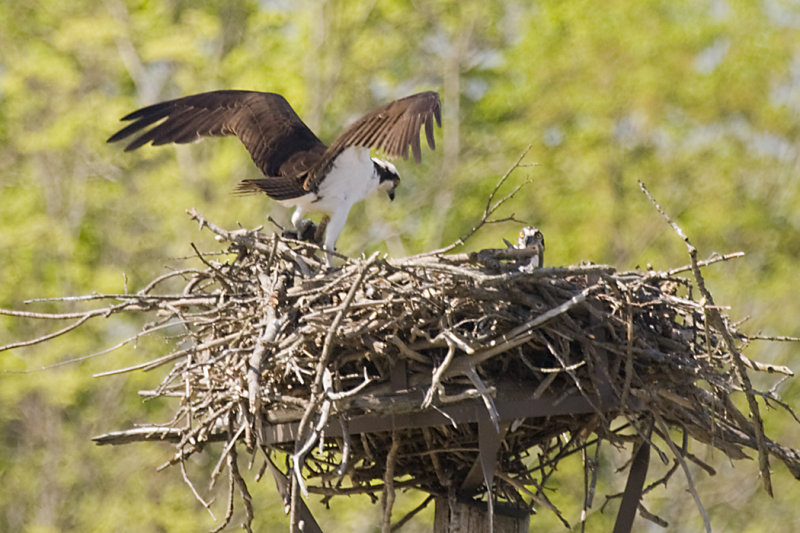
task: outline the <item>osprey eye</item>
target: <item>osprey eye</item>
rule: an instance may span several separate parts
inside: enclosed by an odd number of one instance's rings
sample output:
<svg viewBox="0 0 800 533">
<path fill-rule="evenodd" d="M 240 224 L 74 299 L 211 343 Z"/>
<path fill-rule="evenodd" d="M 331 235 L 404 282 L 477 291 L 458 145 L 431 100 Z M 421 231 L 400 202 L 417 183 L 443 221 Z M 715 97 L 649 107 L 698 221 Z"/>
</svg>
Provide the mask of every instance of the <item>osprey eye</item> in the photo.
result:
<svg viewBox="0 0 800 533">
<path fill-rule="evenodd" d="M 524 231 L 520 231 L 519 236 L 520 237 L 525 237 L 525 235 Z"/>
</svg>

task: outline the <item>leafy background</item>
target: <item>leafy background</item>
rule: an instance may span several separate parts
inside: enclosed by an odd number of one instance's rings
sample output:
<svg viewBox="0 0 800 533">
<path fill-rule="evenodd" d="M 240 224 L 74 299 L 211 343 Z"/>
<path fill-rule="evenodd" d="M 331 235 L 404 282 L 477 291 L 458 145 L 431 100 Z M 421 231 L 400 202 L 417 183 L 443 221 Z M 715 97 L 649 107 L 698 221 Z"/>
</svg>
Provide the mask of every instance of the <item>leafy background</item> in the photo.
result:
<svg viewBox="0 0 800 533">
<path fill-rule="evenodd" d="M 191 206 L 224 227 L 266 225 L 266 212 L 285 222 L 287 211 L 264 198 L 231 198 L 236 181 L 258 172 L 235 139 L 211 140 L 191 146 L 146 148 L 129 155 L 104 142 L 127 111 L 156 101 L 219 88 L 270 90 L 284 94 L 321 138 L 331 140 L 343 125 L 383 102 L 420 90 L 439 90 L 445 107 L 437 152 L 425 152 L 422 165 L 399 161 L 403 181 L 394 204 L 376 196 L 355 208 L 338 247 L 352 256 L 378 248 L 400 256 L 452 242 L 475 222 L 495 181 L 529 143 L 533 146 L 515 180 L 534 180 L 505 210 L 542 228 L 547 240 L 547 264 L 557 265 L 589 260 L 625 268 L 672 267 L 687 263 L 686 249 L 639 192 L 636 182 L 642 179 L 693 240 L 703 255 L 743 250 L 747 257 L 706 271 L 714 296 L 752 333 L 799 335 L 798 267 L 800 249 L 800 180 L 797 175 L 800 126 L 800 6 L 788 0 L 605 1 L 435 0 L 310 1 L 44 0 L 0 3 L 0 307 L 49 311 L 79 308 L 78 304 L 22 304 L 30 298 L 135 290 L 162 272 L 191 262 L 191 241 L 208 250 L 215 246 L 183 213 Z M 161 377 L 150 373 L 94 379 L 91 374 L 139 362 L 166 348 L 167 338 L 153 338 L 108 354 L 43 370 L 47 366 L 100 351 L 133 334 L 140 325 L 130 318 L 98 321 L 49 344 L 0 352 L 0 530 L 13 532 L 98 531 L 203 531 L 216 523 L 194 499 L 177 470 L 154 471 L 171 454 L 168 446 L 141 444 L 115 449 L 94 447 L 89 437 L 139 422 L 169 419 L 169 404 L 159 401 L 141 402 L 135 391 L 152 388 Z M 764 495 L 754 460 L 735 465 L 695 444 L 692 451 L 717 468 L 716 477 L 692 470 L 715 531 L 800 530 L 800 491 L 782 465 L 775 465 L 776 498 Z M 646 507 L 669 520 L 671 531 L 700 531 L 702 523 L 682 476 L 647 496 Z M 380 510 L 366 498 L 346 498 L 327 508 L 314 500 L 315 514 L 327 531 L 375 531 Z M 599 512 L 602 495 L 619 491 L 623 456 L 609 450 L 603 457 L 597 502 L 589 519 L 590 530 L 609 530 L 618 501 Z M 583 484 L 578 459 L 563 468 L 552 497 L 577 524 Z M 281 505 L 270 482 L 250 483 L 256 502 L 258 532 L 286 528 Z M 51 332 L 56 326 L 0 316 L 0 345 Z M 784 413 L 768 412 L 768 434 L 789 445 L 800 445 L 799 425 Z M 748 352 L 754 359 L 793 366 L 794 345 L 758 342 Z M 501 237 L 514 237 L 516 226 L 489 226 L 467 244 L 470 249 L 499 245 Z M 190 474 L 202 491 L 219 449 L 190 464 Z M 544 510 L 532 518 L 532 530 L 558 530 L 558 522 Z M 777 387 L 785 402 L 798 405 L 799 385 L 791 380 Z M 405 530 L 428 531 L 432 509 L 425 510 Z M 402 494 L 395 516 L 415 506 L 424 495 Z M 212 491 L 215 515 L 224 516 L 225 491 Z M 661 530 L 639 517 L 636 530 Z"/>
</svg>

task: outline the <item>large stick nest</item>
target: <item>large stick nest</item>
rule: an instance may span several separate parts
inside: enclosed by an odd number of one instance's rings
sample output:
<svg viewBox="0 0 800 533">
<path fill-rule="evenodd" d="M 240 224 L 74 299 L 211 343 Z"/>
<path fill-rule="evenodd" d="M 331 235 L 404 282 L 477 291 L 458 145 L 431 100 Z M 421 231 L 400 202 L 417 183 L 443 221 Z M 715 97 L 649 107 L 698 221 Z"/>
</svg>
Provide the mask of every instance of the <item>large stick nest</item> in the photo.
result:
<svg viewBox="0 0 800 533">
<path fill-rule="evenodd" d="M 134 368 L 154 368 L 171 362 L 172 368 L 158 388 L 145 395 L 174 397 L 176 412 L 171 424 L 123 431 L 98 437 L 102 444 L 161 438 L 176 442 L 176 464 L 214 440 L 227 440 L 226 453 L 235 452 L 234 441 L 243 441 L 248 448 L 285 451 L 287 475 L 298 474 L 299 487 L 327 495 L 383 492 L 385 502 L 395 486 L 413 487 L 434 494 L 486 492 L 480 468 L 482 422 L 500 438 L 492 495 L 521 504 L 551 507 L 544 491 L 561 459 L 600 439 L 620 444 L 633 440 L 668 443 L 658 454 L 675 468 L 697 458 L 682 444 L 673 442 L 667 430 L 678 428 L 687 436 L 719 449 L 733 459 L 745 458 L 747 448 L 758 450 L 765 466 L 768 453 L 784 462 L 796 477 L 800 476 L 799 454 L 764 437 L 757 411 L 748 418 L 731 400 L 735 393 L 777 401 L 774 395 L 753 391 L 748 374 L 756 371 L 790 373 L 787 369 L 752 362 L 739 352 L 748 341 L 707 298 L 697 298 L 696 281 L 683 275 L 690 270 L 618 272 L 610 267 L 590 265 L 519 272 L 514 251 L 499 249 L 470 254 L 348 260 L 342 267 L 327 270 L 316 246 L 246 230 L 228 232 L 192 215 L 230 246 L 228 257 L 205 256 L 206 267 L 163 276 L 136 295 L 120 296 L 122 308 L 159 312 L 150 329 L 177 322 L 185 329 L 176 351 Z M 161 284 L 182 275 L 187 281 L 180 294 L 157 294 Z"/>
</svg>

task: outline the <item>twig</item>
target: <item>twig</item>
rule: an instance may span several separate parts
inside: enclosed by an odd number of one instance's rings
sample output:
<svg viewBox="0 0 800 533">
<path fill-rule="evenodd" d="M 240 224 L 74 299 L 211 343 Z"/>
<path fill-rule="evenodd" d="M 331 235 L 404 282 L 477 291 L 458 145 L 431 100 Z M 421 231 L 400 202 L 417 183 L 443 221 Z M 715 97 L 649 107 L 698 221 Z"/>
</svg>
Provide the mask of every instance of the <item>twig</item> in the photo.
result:
<svg viewBox="0 0 800 533">
<path fill-rule="evenodd" d="M 221 471 L 223 462 L 234 448 L 237 441 L 245 429 L 245 424 L 242 424 L 233 436 L 231 437 L 220 455 L 220 458 L 211 474 L 211 480 L 209 490 L 213 489 L 218 476 Z"/>
<path fill-rule="evenodd" d="M 638 511 L 641 516 L 645 519 L 650 521 L 659 526 L 663 528 L 668 528 L 669 524 L 666 520 L 652 513 L 639 501 Z"/>
<path fill-rule="evenodd" d="M 753 418 L 752 424 L 758 444 L 759 466 L 766 492 L 771 496 L 773 495 L 769 462 L 769 456 L 760 411 L 746 368 L 742 355 L 738 349 L 729 330 L 717 309 L 709 308 L 706 314 L 720 333 L 733 357 L 734 367 L 742 383 L 744 392 Z M 691 243 L 688 237 L 681 229 L 666 213 L 656 201 L 640 180 L 638 185 L 657 210 L 681 239 L 685 242 L 690 256 L 692 271 L 698 287 L 705 301 L 711 306 L 715 305 L 712 295 L 707 289 L 697 259 L 697 250 Z"/>
<path fill-rule="evenodd" d="M 340 463 L 336 470 L 336 475 L 339 480 L 341 480 L 347 472 L 350 461 L 350 453 L 352 446 L 352 442 L 345 414 L 338 417 L 342 434 L 341 462 Z"/>
<path fill-rule="evenodd" d="M 489 221 L 489 217 L 504 203 L 515 195 L 523 186 L 527 185 L 531 181 L 528 181 L 518 186 L 510 193 L 492 205 L 495 197 L 499 190 L 509 177 L 513 171 L 519 167 L 522 160 L 529 152 L 532 147 L 531 143 L 523 151 L 515 162 L 501 177 L 488 197 L 486 205 L 478 223 L 469 230 L 466 234 L 449 245 L 439 249 L 414 256 L 414 258 L 431 256 L 444 254 L 456 248 L 465 244 L 467 240 Z"/>
<path fill-rule="evenodd" d="M 146 426 L 120 431 L 116 431 L 103 434 L 92 438 L 98 445 L 118 445 L 144 441 L 162 441 L 179 442 L 184 433 L 180 428 L 175 428 L 156 426 Z"/>
<path fill-rule="evenodd" d="M 14 349 L 22 347 L 30 346 L 44 342 L 60 336 L 69 332 L 77 328 L 91 318 L 97 316 L 101 316 L 105 314 L 110 314 L 108 309 L 103 309 L 85 313 L 80 319 L 66 327 L 52 333 L 44 335 L 34 339 L 9 344 L 4 346 L 0 346 L 0 352 Z M 119 309 L 116 305 L 114 309 Z"/>
<path fill-rule="evenodd" d="M 589 510 L 593 504 L 597 481 L 600 446 L 601 442 L 598 438 L 595 448 L 594 456 L 590 459 L 586 447 L 583 447 L 581 451 L 583 456 L 584 466 L 584 497 L 583 508 L 581 512 L 581 532 L 584 533 Z"/>
<path fill-rule="evenodd" d="M 249 533 L 252 533 L 251 525 L 254 518 L 254 513 L 252 505 L 252 498 L 246 484 L 239 471 L 238 466 L 237 453 L 234 445 L 228 454 L 228 468 L 231 475 L 242 498 L 245 509 L 245 522 L 242 523 L 242 527 Z"/>
<path fill-rule="evenodd" d="M 174 326 L 176 324 L 170 323 L 162 323 L 154 327 L 145 328 L 129 338 L 125 339 L 114 345 L 99 351 L 81 356 L 67 359 L 36 368 L 32 369 L 18 370 L 8 370 L 0 371 L 0 374 L 30 374 L 45 371 L 80 362 L 110 353 L 126 345 L 136 341 L 140 338 L 155 332 Z"/>
<path fill-rule="evenodd" d="M 93 374 L 93 377 L 102 377 L 124 373 L 139 370 L 151 370 L 190 353 L 195 353 L 219 346 L 225 345 L 237 338 L 241 336 L 241 332 L 236 332 L 224 337 L 190 348 L 174 352 L 153 360 L 123 368 Z"/>
<path fill-rule="evenodd" d="M 451 343 L 447 343 L 449 344 L 447 353 L 441 364 L 434 370 L 430 385 L 421 405 L 422 410 L 428 408 L 432 403 L 436 393 L 439 389 L 441 380 L 453 359 L 455 352 L 455 346 Z"/>
<path fill-rule="evenodd" d="M 391 445 L 387 454 L 384 478 L 384 488 L 382 492 L 382 500 L 383 516 L 381 529 L 382 533 L 390 533 L 392 529 L 391 524 L 391 515 L 395 499 L 394 478 L 395 465 L 400 446 L 400 442 L 396 431 L 393 431 L 391 437 Z"/>
<path fill-rule="evenodd" d="M 211 533 L 219 533 L 228 526 L 233 517 L 234 505 L 234 493 L 235 483 L 233 474 L 233 470 L 229 468 L 228 473 L 229 473 L 228 480 L 228 497 L 225 516 L 221 524 L 211 531 Z"/>
<path fill-rule="evenodd" d="M 741 251 L 720 255 L 716 254 L 708 259 L 696 262 L 698 267 L 704 267 L 719 262 L 732 260 L 745 256 L 745 252 Z M 692 270 L 693 266 L 690 264 L 668 270 L 666 275 L 672 276 L 679 273 Z"/>
<path fill-rule="evenodd" d="M 358 385 L 352 389 L 335 393 L 331 387 L 326 387 L 325 392 L 327 398 L 333 402 L 336 402 L 356 395 L 369 385 L 373 380 L 368 376 L 366 367 L 363 370 L 363 381 Z"/>
<path fill-rule="evenodd" d="M 475 387 L 482 399 L 491 420 L 497 433 L 500 433 L 499 420 L 499 414 L 491 394 L 494 392 L 487 387 L 480 378 L 474 367 L 467 367 L 465 373 Z"/>
<path fill-rule="evenodd" d="M 789 367 L 782 365 L 777 365 L 755 361 L 747 357 L 742 354 L 741 357 L 743 363 L 746 367 L 756 371 L 770 373 L 776 373 L 788 376 L 794 376 L 794 372 Z"/>
<path fill-rule="evenodd" d="M 545 497 L 543 493 L 538 494 L 531 491 L 521 482 L 515 479 L 505 472 L 498 470 L 495 473 L 495 477 L 502 480 L 510 485 L 515 489 L 531 498 L 535 502 L 554 513 L 556 516 L 567 529 L 571 529 L 570 525 L 565 519 L 558 509 Z"/>
<path fill-rule="evenodd" d="M 389 530 L 393 532 L 398 530 L 409 521 L 418 513 L 428 506 L 430 502 L 435 499 L 433 495 L 428 495 L 419 505 L 410 511 L 397 522 L 391 526 L 391 530 Z"/>
<path fill-rule="evenodd" d="M 669 436 L 668 428 L 659 414 L 653 411 L 654 418 L 665 441 L 672 452 L 675 459 L 680 465 L 687 480 L 688 488 L 694 499 L 697 507 L 703 519 L 706 532 L 711 533 L 711 529 L 710 520 L 693 483 L 692 475 L 681 454 Z"/>
<path fill-rule="evenodd" d="M 626 293 L 626 311 L 627 317 L 626 332 L 627 334 L 625 370 L 625 377 L 622 390 L 621 401 L 622 405 L 627 405 L 634 371 L 633 348 L 633 310 L 631 304 L 630 295 Z"/>
<path fill-rule="evenodd" d="M 761 340 L 779 342 L 800 342 L 800 337 L 788 336 L 778 336 L 756 335 L 747 335 L 747 340 Z"/>
<path fill-rule="evenodd" d="M 273 343 L 278 332 L 278 322 L 276 318 L 276 307 L 279 296 L 283 289 L 285 278 L 275 275 L 269 285 L 266 299 L 267 307 L 263 327 L 263 334 L 257 339 L 255 348 L 248 359 L 248 368 L 246 377 L 248 386 L 248 399 L 250 412 L 254 415 L 260 413 L 261 402 L 259 378 L 268 347 Z M 277 300 L 272 303 L 272 299 Z"/>
<path fill-rule="evenodd" d="M 210 504 L 205 501 L 200 495 L 194 486 L 189 478 L 185 468 L 185 463 L 182 459 L 181 461 L 179 461 L 181 473 L 185 483 L 187 484 L 197 500 L 207 510 L 210 515 L 212 519 L 216 521 L 216 519 L 210 507 Z"/>
</svg>

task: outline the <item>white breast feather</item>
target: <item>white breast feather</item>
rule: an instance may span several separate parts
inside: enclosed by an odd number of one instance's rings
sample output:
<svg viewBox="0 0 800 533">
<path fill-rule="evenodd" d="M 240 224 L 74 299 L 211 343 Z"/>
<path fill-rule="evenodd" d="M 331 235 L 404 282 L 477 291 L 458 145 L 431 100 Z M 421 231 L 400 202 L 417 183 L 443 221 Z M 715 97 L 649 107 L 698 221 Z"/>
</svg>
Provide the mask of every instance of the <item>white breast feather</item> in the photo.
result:
<svg viewBox="0 0 800 533">
<path fill-rule="evenodd" d="M 301 197 L 280 201 L 281 205 L 302 207 L 304 212 L 317 211 L 331 214 L 344 208 L 349 209 L 352 205 L 365 198 L 377 188 L 379 183 L 375 171 L 373 162 L 369 154 L 369 149 L 361 147 L 351 147 L 346 149 L 335 159 L 329 172 L 321 182 L 317 194 L 310 193 Z"/>
</svg>

